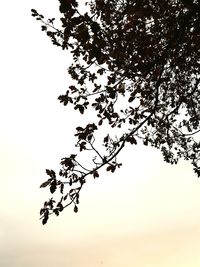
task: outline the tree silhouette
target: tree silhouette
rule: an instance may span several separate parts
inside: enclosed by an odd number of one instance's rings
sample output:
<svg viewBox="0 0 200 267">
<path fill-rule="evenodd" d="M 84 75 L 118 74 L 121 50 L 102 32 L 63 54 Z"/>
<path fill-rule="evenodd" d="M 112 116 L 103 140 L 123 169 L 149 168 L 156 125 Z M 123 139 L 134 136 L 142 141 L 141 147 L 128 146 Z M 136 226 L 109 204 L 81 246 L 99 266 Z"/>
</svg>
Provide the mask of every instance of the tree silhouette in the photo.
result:
<svg viewBox="0 0 200 267">
<path fill-rule="evenodd" d="M 116 158 L 127 143 L 134 145 L 141 143 L 160 149 L 166 162 L 176 164 L 180 158 L 190 160 L 196 174 L 200 177 L 200 167 L 198 163 L 200 156 L 200 144 L 195 135 L 199 132 L 200 108 L 200 2 L 196 0 L 95 0 L 85 2 L 86 10 L 82 13 L 77 0 L 59 0 L 60 20 L 62 25 L 60 30 L 54 24 L 54 18 L 47 20 L 33 8 L 32 15 L 42 23 L 42 31 L 46 32 L 53 44 L 67 51 L 73 56 L 73 62 L 67 70 L 74 82 L 64 94 L 58 97 L 59 101 L 65 105 L 72 105 L 76 111 L 86 117 L 93 112 L 96 116 L 96 121 L 88 121 L 87 125 L 77 126 L 75 135 L 77 139 L 75 146 L 78 152 L 62 159 L 59 176 L 52 170 L 46 170 L 49 179 L 40 186 L 49 188 L 52 195 L 56 190 L 61 196 L 57 202 L 52 198 L 45 202 L 40 212 L 43 224 L 47 222 L 49 215 L 53 213 L 57 215 L 72 203 L 74 207 L 74 212 L 78 212 L 79 196 L 80 192 L 86 182 L 88 176 L 99 177 L 99 170 L 104 167 L 109 172 L 113 172 L 122 165 Z M 87 153 L 87 164 L 82 164 L 82 159 Z M 102 137 L 101 128 L 109 132 Z"/>
</svg>

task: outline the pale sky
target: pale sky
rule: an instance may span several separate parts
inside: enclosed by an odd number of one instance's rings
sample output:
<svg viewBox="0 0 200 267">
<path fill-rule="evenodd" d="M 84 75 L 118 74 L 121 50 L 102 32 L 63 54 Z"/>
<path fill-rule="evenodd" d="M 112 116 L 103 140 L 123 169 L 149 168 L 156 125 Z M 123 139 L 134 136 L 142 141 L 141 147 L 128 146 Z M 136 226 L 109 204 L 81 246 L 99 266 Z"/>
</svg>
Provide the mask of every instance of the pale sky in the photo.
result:
<svg viewBox="0 0 200 267">
<path fill-rule="evenodd" d="M 40 29 L 40 24 L 31 15 L 30 9 L 34 8 L 50 17 L 58 15 L 58 1 L 37 0 L 21 1 L 3 1 L 0 5 L 1 34 L 0 65 L 1 70 L 0 103 L 1 122 L 0 127 L 0 245 L 0 267 L 7 267 L 96 267 L 100 266 L 111 267 L 200 267 L 199 247 L 200 243 L 200 181 L 194 174 L 190 165 L 186 162 L 181 162 L 176 166 L 171 166 L 163 162 L 160 152 L 146 147 L 127 147 L 122 153 L 123 167 L 115 174 L 101 173 L 101 178 L 94 180 L 89 180 L 80 197 L 79 213 L 75 214 L 72 207 L 67 209 L 58 218 L 52 217 L 47 225 L 43 226 L 39 220 L 39 210 L 42 204 L 49 196 L 49 191 L 39 189 L 40 184 L 46 179 L 45 168 L 58 169 L 61 157 L 73 153 L 73 128 L 80 123 L 81 118 L 59 103 L 57 97 L 66 91 L 69 80 L 66 69 L 69 58 L 58 48 L 53 46 L 50 41 Z"/>
</svg>

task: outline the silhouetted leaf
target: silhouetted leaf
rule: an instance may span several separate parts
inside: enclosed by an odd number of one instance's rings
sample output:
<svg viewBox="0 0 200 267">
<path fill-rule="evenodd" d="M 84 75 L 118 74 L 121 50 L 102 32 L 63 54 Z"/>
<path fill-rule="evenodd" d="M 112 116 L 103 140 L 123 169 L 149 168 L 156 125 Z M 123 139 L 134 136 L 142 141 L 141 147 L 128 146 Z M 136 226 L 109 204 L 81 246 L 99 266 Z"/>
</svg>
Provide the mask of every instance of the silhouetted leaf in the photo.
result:
<svg viewBox="0 0 200 267">
<path fill-rule="evenodd" d="M 60 191 L 62 195 L 63 194 L 64 188 L 64 184 L 62 183 L 60 187 Z"/>
<path fill-rule="evenodd" d="M 108 166 L 106 170 L 109 171 L 111 171 L 113 174 L 114 170 L 115 172 L 116 166 L 111 164 L 111 165 Z"/>
<path fill-rule="evenodd" d="M 96 178 L 100 177 L 99 176 L 99 174 L 96 170 L 91 173 L 93 173 L 93 177 Z"/>
<path fill-rule="evenodd" d="M 54 208 L 54 212 L 56 216 L 59 216 L 59 211 L 57 207 L 55 210 Z"/>
<path fill-rule="evenodd" d="M 48 28 L 44 25 L 42 25 L 41 28 L 42 31 L 46 31 L 47 29 Z"/>
<path fill-rule="evenodd" d="M 54 179 L 50 186 L 50 191 L 52 194 L 56 191 L 57 185 L 56 179 L 55 181 Z"/>
<path fill-rule="evenodd" d="M 40 189 L 41 188 L 48 186 L 51 182 L 53 180 L 50 179 L 40 185 Z"/>
<path fill-rule="evenodd" d="M 44 226 L 47 222 L 49 218 L 48 214 L 47 214 L 43 217 L 42 222 L 42 223 Z"/>
<path fill-rule="evenodd" d="M 74 207 L 74 212 L 77 213 L 78 212 L 78 208 L 76 204 Z"/>
<path fill-rule="evenodd" d="M 68 197 L 68 193 L 64 196 L 63 200 L 65 201 L 67 198 Z"/>
<path fill-rule="evenodd" d="M 46 170 L 47 176 L 48 174 L 51 178 L 55 179 L 53 178 L 56 178 L 56 175 L 54 171 L 52 170 L 46 169 Z"/>
<path fill-rule="evenodd" d="M 77 109 L 81 112 L 79 113 L 83 114 L 84 112 L 84 106 L 80 105 L 78 105 L 74 108 Z"/>
<path fill-rule="evenodd" d="M 130 136 L 127 138 L 127 142 L 130 142 L 132 144 L 137 144 L 137 143 L 136 139 L 132 136 Z"/>
</svg>

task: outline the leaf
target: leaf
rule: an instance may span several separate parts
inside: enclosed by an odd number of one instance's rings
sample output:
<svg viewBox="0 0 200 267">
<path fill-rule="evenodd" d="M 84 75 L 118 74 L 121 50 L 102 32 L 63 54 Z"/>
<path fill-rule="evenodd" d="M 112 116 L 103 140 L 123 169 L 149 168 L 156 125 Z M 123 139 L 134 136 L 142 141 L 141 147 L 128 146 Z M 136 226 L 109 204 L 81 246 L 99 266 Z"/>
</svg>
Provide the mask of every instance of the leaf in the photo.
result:
<svg viewBox="0 0 200 267">
<path fill-rule="evenodd" d="M 50 179 L 40 185 L 40 188 L 43 188 L 47 186 L 51 183 L 52 179 Z"/>
<path fill-rule="evenodd" d="M 84 112 L 84 106 L 80 105 L 79 106 L 79 110 L 82 115 Z"/>
<path fill-rule="evenodd" d="M 45 225 L 46 224 L 49 218 L 48 214 L 47 214 L 43 217 L 42 224 Z"/>
<path fill-rule="evenodd" d="M 85 150 L 86 150 L 86 143 L 87 142 L 83 141 L 79 144 L 80 146 L 80 151 Z"/>
<path fill-rule="evenodd" d="M 48 174 L 51 178 L 55 179 L 56 177 L 56 175 L 54 171 L 52 170 L 46 169 L 47 176 Z"/>
<path fill-rule="evenodd" d="M 37 11 L 35 9 L 31 9 L 32 15 L 33 17 L 34 15 L 34 17 L 38 15 Z"/>
<path fill-rule="evenodd" d="M 106 170 L 109 171 L 111 171 L 113 174 L 116 168 L 116 166 L 114 165 L 109 165 Z"/>
<path fill-rule="evenodd" d="M 130 104 L 134 99 L 134 97 L 131 96 L 128 101 Z"/>
<path fill-rule="evenodd" d="M 77 213 L 78 212 L 78 208 L 76 204 L 74 207 L 74 212 Z"/>
<path fill-rule="evenodd" d="M 118 166 L 116 167 L 120 168 L 122 165 L 122 163 L 120 163 L 116 165 Z"/>
<path fill-rule="evenodd" d="M 71 159 L 75 160 L 75 159 L 77 155 L 78 154 L 71 154 L 70 157 Z"/>
<path fill-rule="evenodd" d="M 76 204 L 79 204 L 79 194 L 77 194 L 76 199 Z"/>
<path fill-rule="evenodd" d="M 50 187 L 50 191 L 52 194 L 56 191 L 57 185 L 57 184 L 56 180 L 52 180 L 54 181 L 52 182 Z"/>
<path fill-rule="evenodd" d="M 103 123 L 103 119 L 100 119 L 98 123 L 98 124 L 100 127 Z"/>
<path fill-rule="evenodd" d="M 47 27 L 43 25 L 42 24 L 41 29 L 42 31 L 46 31 L 47 29 Z"/>
<path fill-rule="evenodd" d="M 102 69 L 100 69 L 96 72 L 101 75 L 103 75 L 104 71 L 104 69 L 100 68 Z"/>
<path fill-rule="evenodd" d="M 104 136 L 103 142 L 106 143 L 107 143 L 109 139 L 109 135 L 108 134 L 105 138 Z"/>
<path fill-rule="evenodd" d="M 75 25 L 79 25 L 82 21 L 82 17 L 80 16 L 76 17 L 74 17 L 71 19 L 71 23 L 73 23 Z"/>
<path fill-rule="evenodd" d="M 67 198 L 68 197 L 68 193 L 64 196 L 63 200 L 65 201 Z"/>
<path fill-rule="evenodd" d="M 126 141 L 131 143 L 132 144 L 137 144 L 137 143 L 136 139 L 132 136 L 129 136 L 126 140 Z"/>
<path fill-rule="evenodd" d="M 85 113 L 84 112 L 84 106 L 82 105 L 77 105 L 73 108 L 76 110 L 78 109 L 81 114 Z"/>
<path fill-rule="evenodd" d="M 195 173 L 196 173 L 199 178 L 200 176 L 200 167 L 197 166 L 197 164 L 193 163 L 193 166 L 195 166 L 193 169 Z"/>
<path fill-rule="evenodd" d="M 61 4 L 59 8 L 60 12 L 62 13 L 66 13 L 72 8 L 70 3 L 68 2 L 70 1 L 60 0 L 59 1 Z"/>
<path fill-rule="evenodd" d="M 100 31 L 100 27 L 98 23 L 96 22 L 92 22 L 91 24 L 91 28 L 94 34 L 96 34 Z"/>
<path fill-rule="evenodd" d="M 57 205 L 57 209 L 58 208 L 60 212 L 63 211 L 64 208 L 61 202 L 60 201 Z"/>
<path fill-rule="evenodd" d="M 60 187 L 60 191 L 62 195 L 63 193 L 64 187 L 64 183 L 62 183 Z"/>
<path fill-rule="evenodd" d="M 54 209 L 53 212 L 57 215 L 55 216 L 59 216 L 59 212 L 58 208 Z"/>
<path fill-rule="evenodd" d="M 79 126 L 75 129 L 78 131 L 82 131 L 85 130 L 81 127 Z"/>
<path fill-rule="evenodd" d="M 41 216 L 44 212 L 45 214 L 46 209 L 45 208 L 41 208 L 43 209 L 40 209 L 40 214 Z"/>
<path fill-rule="evenodd" d="M 99 173 L 95 170 L 93 172 L 93 176 L 94 178 L 98 178 L 99 177 Z"/>
<path fill-rule="evenodd" d="M 144 139 L 143 143 L 146 147 L 148 144 L 148 139 L 146 139 L 148 138 Z"/>
</svg>

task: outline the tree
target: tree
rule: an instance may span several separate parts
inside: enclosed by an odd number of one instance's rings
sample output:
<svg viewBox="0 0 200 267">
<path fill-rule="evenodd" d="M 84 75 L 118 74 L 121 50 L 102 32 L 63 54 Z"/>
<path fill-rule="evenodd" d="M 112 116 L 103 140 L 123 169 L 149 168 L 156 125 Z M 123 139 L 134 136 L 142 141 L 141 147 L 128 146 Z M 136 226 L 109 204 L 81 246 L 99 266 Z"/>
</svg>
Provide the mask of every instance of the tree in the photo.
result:
<svg viewBox="0 0 200 267">
<path fill-rule="evenodd" d="M 33 8 L 32 15 L 42 22 L 42 29 L 50 38 L 53 44 L 65 50 L 73 56 L 73 62 L 67 70 L 73 81 L 66 93 L 57 97 L 63 105 L 72 105 L 75 110 L 87 118 L 88 112 L 93 112 L 96 116 L 96 122 L 90 122 L 86 125 L 77 126 L 75 135 L 77 139 L 75 146 L 78 152 L 62 159 L 59 176 L 52 170 L 45 170 L 49 178 L 40 187 L 49 187 L 51 194 L 57 191 L 62 195 L 57 202 L 52 198 L 45 202 L 40 212 L 43 224 L 47 222 L 49 215 L 53 213 L 57 215 L 70 205 L 74 205 L 74 212 L 78 211 L 79 198 L 80 192 L 86 182 L 88 176 L 99 177 L 99 170 L 104 167 L 109 172 L 114 173 L 122 164 L 117 161 L 117 156 L 126 144 L 134 145 L 141 143 L 155 147 L 161 151 L 166 162 L 176 164 L 180 158 L 190 160 L 196 174 L 200 177 L 200 167 L 198 163 L 200 156 L 200 143 L 197 139 L 200 125 L 200 29 L 200 2 L 195 0 L 93 0 L 85 2 L 86 11 L 82 13 L 76 0 L 59 0 L 60 20 L 62 24 L 61 30 L 54 25 L 55 18 L 47 20 Z M 91 153 L 91 161 L 88 165 L 82 163 L 80 158 L 86 154 Z M 99 133 L 103 128 L 109 132 L 102 137 Z"/>
</svg>

